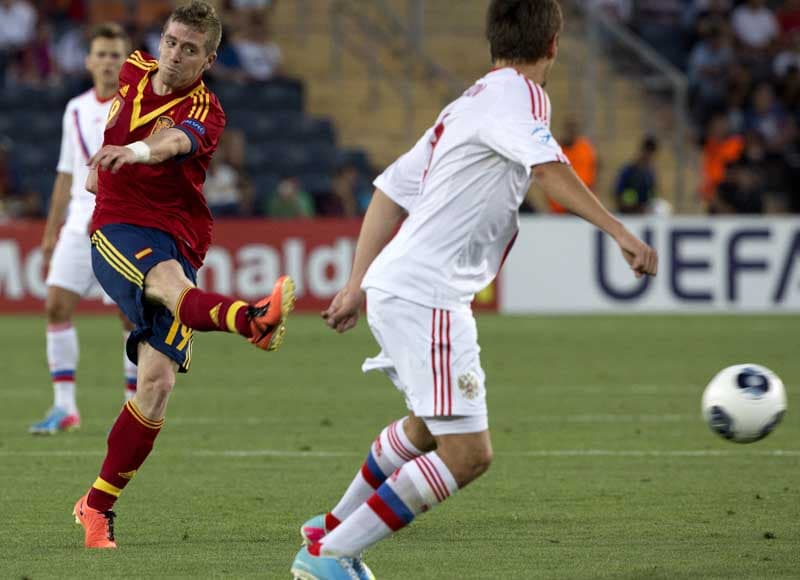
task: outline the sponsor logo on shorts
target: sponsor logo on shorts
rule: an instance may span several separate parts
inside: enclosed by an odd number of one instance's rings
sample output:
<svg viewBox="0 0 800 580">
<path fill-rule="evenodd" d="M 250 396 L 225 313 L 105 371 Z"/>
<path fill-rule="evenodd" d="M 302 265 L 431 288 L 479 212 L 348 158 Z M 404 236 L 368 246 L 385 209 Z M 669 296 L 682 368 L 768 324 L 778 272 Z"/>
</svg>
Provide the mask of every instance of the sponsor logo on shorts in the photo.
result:
<svg viewBox="0 0 800 580">
<path fill-rule="evenodd" d="M 458 377 L 458 387 L 464 397 L 470 400 L 477 398 L 479 394 L 480 388 L 479 380 L 475 373 L 470 371 Z"/>
</svg>

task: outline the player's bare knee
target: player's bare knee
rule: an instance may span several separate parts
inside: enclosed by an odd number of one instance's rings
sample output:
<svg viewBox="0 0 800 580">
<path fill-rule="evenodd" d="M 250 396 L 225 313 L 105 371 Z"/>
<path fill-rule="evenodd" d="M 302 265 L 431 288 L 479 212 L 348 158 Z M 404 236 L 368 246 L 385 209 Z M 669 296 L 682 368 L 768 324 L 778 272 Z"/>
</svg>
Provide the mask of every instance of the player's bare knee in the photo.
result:
<svg viewBox="0 0 800 580">
<path fill-rule="evenodd" d="M 192 282 L 187 278 L 179 262 L 175 260 L 168 260 L 158 264 L 149 270 L 145 277 L 144 286 L 145 295 L 150 300 L 158 302 L 174 312 L 180 293 L 188 286 L 193 286 Z"/>
<path fill-rule="evenodd" d="M 474 475 L 473 479 L 475 479 L 486 473 L 491 465 L 493 458 L 493 452 L 491 447 L 477 449 L 472 459 L 471 464 L 472 471 Z"/>
<path fill-rule="evenodd" d="M 438 454 L 449 468 L 460 487 L 464 487 L 485 473 L 491 464 L 493 454 L 488 432 L 442 436 L 438 438 Z"/>
<path fill-rule="evenodd" d="M 148 416 L 151 411 L 157 411 L 164 407 L 175 384 L 175 375 L 167 369 L 151 369 L 140 373 L 137 382 L 137 398 L 143 403 L 145 408 L 140 410 Z"/>
<path fill-rule="evenodd" d="M 436 449 L 436 441 L 423 420 L 411 413 L 403 424 L 404 432 L 414 446 L 420 451 L 427 452 Z"/>
<path fill-rule="evenodd" d="M 64 302 L 56 298 L 47 298 L 45 307 L 48 324 L 62 324 L 70 321 L 72 316 L 72 311 Z"/>
</svg>

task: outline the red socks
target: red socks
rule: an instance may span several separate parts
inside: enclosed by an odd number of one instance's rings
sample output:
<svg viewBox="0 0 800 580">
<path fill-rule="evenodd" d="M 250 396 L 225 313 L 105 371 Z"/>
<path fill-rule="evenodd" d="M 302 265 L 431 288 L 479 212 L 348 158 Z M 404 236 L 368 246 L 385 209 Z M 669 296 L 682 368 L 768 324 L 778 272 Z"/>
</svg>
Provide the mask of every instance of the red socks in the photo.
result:
<svg viewBox="0 0 800 580">
<path fill-rule="evenodd" d="M 196 288 L 187 288 L 180 296 L 176 310 L 176 317 L 183 325 L 198 331 L 220 331 L 237 333 L 248 338 L 252 336 L 249 320 L 246 316 L 248 304 L 240 300 L 234 300 L 226 296 L 201 290 Z"/>
<path fill-rule="evenodd" d="M 329 512 L 325 514 L 325 531 L 330 532 L 334 530 L 342 522 L 331 513 Z"/>
<path fill-rule="evenodd" d="M 118 498 L 122 490 L 133 477 L 152 449 L 155 440 L 163 424 L 163 419 L 155 422 L 144 417 L 132 401 L 126 403 L 109 434 L 107 452 L 100 474 L 90 490 L 87 502 L 90 507 L 102 511 L 109 510 Z"/>
</svg>

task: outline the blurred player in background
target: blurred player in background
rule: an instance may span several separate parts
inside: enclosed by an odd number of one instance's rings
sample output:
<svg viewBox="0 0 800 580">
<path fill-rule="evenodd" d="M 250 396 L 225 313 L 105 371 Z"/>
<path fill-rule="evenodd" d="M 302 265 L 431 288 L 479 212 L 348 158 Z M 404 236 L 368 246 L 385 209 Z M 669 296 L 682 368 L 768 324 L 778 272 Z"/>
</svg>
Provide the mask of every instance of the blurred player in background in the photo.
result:
<svg viewBox="0 0 800 580">
<path fill-rule="evenodd" d="M 86 66 L 92 77 L 94 88 L 68 101 L 63 119 L 60 157 L 42 244 L 44 263 L 48 265 L 46 309 L 47 315 L 47 358 L 54 389 L 54 403 L 43 420 L 32 425 L 28 431 L 35 434 L 51 434 L 80 427 L 80 417 L 76 402 L 76 372 L 79 356 L 79 346 L 77 333 L 72 321 L 77 304 L 97 283 L 91 266 L 91 246 L 88 234 L 89 224 L 95 203 L 94 195 L 85 189 L 89 160 L 100 148 L 111 102 L 117 90 L 120 69 L 130 51 L 129 39 L 122 28 L 115 24 L 102 24 L 92 32 Z M 136 366 L 123 355 L 126 401 L 134 395 L 136 387 Z M 133 326 L 124 319 L 124 342 Z"/>
<path fill-rule="evenodd" d="M 543 88 L 557 55 L 563 15 L 557 0 L 491 0 L 487 20 L 487 35 L 495 68 L 443 110 L 435 124 L 416 145 L 375 180 L 376 190 L 361 229 L 350 280 L 322 315 L 330 327 L 341 333 L 354 327 L 366 295 L 368 323 L 382 352 L 364 363 L 363 370 L 382 370 L 405 396 L 409 414 L 386 427 L 373 442 L 365 462 L 337 505 L 329 512 L 306 521 L 301 530 L 306 543 L 291 566 L 295 579 L 312 580 L 374 577 L 359 558 L 364 550 L 409 524 L 419 514 L 446 500 L 485 472 L 492 459 L 486 404 L 485 376 L 480 363 L 476 324 L 470 306 L 473 296 L 494 279 L 518 232 L 518 209 L 534 177 L 548 196 L 613 237 L 636 276 L 656 275 L 658 256 L 611 215 L 576 175 L 550 131 L 551 104 Z"/>
<path fill-rule="evenodd" d="M 173 11 L 162 30 L 158 60 L 136 50 L 120 70 L 118 92 L 111 105 L 102 148 L 92 159 L 87 189 L 98 192 L 91 227 L 93 271 L 103 287 L 135 325 L 127 344 L 128 356 L 138 364 L 137 395 L 126 403 L 108 435 L 107 454 L 100 472 L 88 493 L 76 502 L 73 513 L 85 530 L 84 543 L 89 548 L 115 548 L 113 504 L 148 456 L 164 421 L 167 403 L 178 371 L 187 372 L 192 358 L 192 330 L 238 333 L 263 350 L 276 350 L 282 342 L 286 318 L 294 303 L 294 284 L 288 276 L 279 277 L 271 295 L 254 304 L 195 288 L 196 272 L 202 264 L 211 240 L 212 218 L 202 193 L 206 171 L 225 125 L 225 115 L 216 96 L 206 89 L 201 76 L 214 63 L 221 36 L 221 23 L 212 5 L 196 0 Z"/>
</svg>

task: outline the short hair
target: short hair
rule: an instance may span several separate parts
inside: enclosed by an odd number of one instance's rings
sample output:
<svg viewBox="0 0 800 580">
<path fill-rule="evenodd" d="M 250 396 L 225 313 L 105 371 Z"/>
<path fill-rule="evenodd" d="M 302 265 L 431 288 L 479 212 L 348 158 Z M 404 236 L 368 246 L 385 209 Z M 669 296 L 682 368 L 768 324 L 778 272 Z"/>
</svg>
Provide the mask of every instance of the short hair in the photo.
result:
<svg viewBox="0 0 800 580">
<path fill-rule="evenodd" d="M 487 11 L 486 24 L 486 35 L 489 42 L 492 61 L 503 60 L 513 63 L 531 63 L 547 57 L 550 44 L 563 27 L 563 16 L 558 0 L 492 0 Z"/>
<path fill-rule="evenodd" d="M 170 22 L 178 22 L 186 25 L 206 35 L 206 41 L 204 46 L 208 54 L 216 51 L 220 43 L 222 35 L 222 28 L 220 20 L 214 7 L 210 4 L 202 0 L 193 0 L 189 3 L 175 9 L 169 17 L 164 26 L 164 31 L 169 26 Z"/>
<path fill-rule="evenodd" d="M 118 24 L 113 22 L 107 22 L 96 25 L 91 31 L 89 41 L 90 46 L 93 41 L 99 38 L 110 39 L 110 40 L 119 39 L 125 41 L 126 46 L 130 46 L 130 38 L 124 28 Z"/>
</svg>

